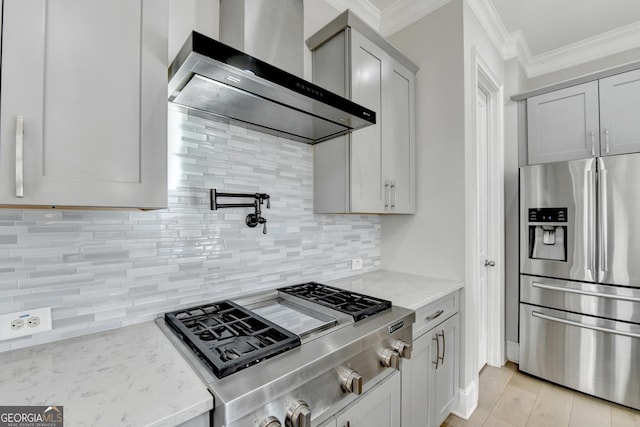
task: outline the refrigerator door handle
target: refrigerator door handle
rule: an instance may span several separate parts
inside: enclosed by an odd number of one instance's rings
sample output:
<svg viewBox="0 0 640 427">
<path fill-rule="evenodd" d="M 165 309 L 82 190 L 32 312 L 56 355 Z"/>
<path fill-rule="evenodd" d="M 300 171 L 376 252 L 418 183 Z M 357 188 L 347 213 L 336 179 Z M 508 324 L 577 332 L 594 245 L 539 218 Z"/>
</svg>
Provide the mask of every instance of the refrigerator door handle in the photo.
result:
<svg viewBox="0 0 640 427">
<path fill-rule="evenodd" d="M 585 324 L 548 315 L 541 313 L 542 312 L 533 311 L 532 314 L 534 316 L 546 320 L 568 325 L 586 329 L 619 335 L 628 337 L 640 339 L 640 334 L 613 329 L 592 325 Z"/>
<path fill-rule="evenodd" d="M 578 289 L 569 288 L 560 286 L 555 286 L 543 283 L 533 281 L 531 285 L 532 287 L 549 290 L 575 294 L 587 296 L 591 296 L 608 299 L 613 299 L 623 301 L 635 302 L 640 303 L 640 297 L 629 296 L 610 294 L 589 291 Z"/>
<path fill-rule="evenodd" d="M 595 216 L 594 211 L 595 207 L 594 186 L 594 173 L 591 167 L 586 172 L 587 190 L 587 194 L 585 210 L 587 217 L 587 225 L 588 229 L 586 235 L 588 236 L 587 241 L 588 246 L 587 251 L 587 268 L 591 273 L 594 280 L 596 280 L 595 263 Z"/>
<path fill-rule="evenodd" d="M 599 178 L 600 201 L 599 205 L 600 227 L 599 240 L 600 244 L 599 255 L 599 264 L 601 272 L 608 272 L 608 243 L 607 239 L 608 233 L 608 224 L 607 207 L 608 203 L 607 184 L 607 171 L 604 165 L 604 161 L 599 158 L 600 174 Z M 600 277 L 601 281 L 604 278 Z"/>
</svg>

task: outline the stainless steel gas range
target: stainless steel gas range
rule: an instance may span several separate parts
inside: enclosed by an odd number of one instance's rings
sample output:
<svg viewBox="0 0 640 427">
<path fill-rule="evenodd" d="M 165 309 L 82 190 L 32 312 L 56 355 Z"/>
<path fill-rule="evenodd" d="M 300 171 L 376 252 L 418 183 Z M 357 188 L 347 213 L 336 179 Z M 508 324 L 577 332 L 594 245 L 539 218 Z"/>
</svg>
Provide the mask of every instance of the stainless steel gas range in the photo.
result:
<svg viewBox="0 0 640 427">
<path fill-rule="evenodd" d="M 388 301 L 312 282 L 235 299 L 206 304 L 168 313 L 157 322 L 207 384 L 214 397 L 213 423 L 214 427 L 276 427 L 282 425 L 297 427 L 319 425 L 358 399 L 360 395 L 392 376 L 400 367 L 400 358 L 410 358 L 412 342 L 412 325 L 416 319 L 413 311 L 393 306 Z"/>
</svg>

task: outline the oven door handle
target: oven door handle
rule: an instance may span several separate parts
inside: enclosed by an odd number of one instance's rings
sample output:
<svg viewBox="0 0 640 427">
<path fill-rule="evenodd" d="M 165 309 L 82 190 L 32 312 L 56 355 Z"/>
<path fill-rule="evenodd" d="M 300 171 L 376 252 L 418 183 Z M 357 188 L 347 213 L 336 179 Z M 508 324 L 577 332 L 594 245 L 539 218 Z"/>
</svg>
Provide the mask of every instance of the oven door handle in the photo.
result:
<svg viewBox="0 0 640 427">
<path fill-rule="evenodd" d="M 563 292 L 570 293 L 587 296 L 591 296 L 624 301 L 635 302 L 640 302 L 640 297 L 617 295 L 610 294 L 606 294 L 578 289 L 566 288 L 563 287 L 550 285 L 534 281 L 532 284 L 533 287 L 543 289 Z"/>
<path fill-rule="evenodd" d="M 586 329 L 594 330 L 595 331 L 609 333 L 617 335 L 640 339 L 640 334 L 612 329 L 608 328 L 591 325 L 588 325 L 578 322 L 547 315 L 540 312 L 532 311 L 532 315 L 539 318 L 559 323 Z"/>
</svg>

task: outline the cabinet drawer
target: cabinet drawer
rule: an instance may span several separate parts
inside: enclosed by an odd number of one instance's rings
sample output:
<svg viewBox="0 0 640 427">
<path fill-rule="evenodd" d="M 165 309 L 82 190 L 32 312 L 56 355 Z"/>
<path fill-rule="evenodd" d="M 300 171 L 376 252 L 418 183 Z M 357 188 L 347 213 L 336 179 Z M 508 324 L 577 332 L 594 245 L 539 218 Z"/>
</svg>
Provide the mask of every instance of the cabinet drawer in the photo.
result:
<svg viewBox="0 0 640 427">
<path fill-rule="evenodd" d="M 416 310 L 416 320 L 413 326 L 413 338 L 415 339 L 450 317 L 459 311 L 459 292 L 457 291 L 447 296 Z"/>
</svg>

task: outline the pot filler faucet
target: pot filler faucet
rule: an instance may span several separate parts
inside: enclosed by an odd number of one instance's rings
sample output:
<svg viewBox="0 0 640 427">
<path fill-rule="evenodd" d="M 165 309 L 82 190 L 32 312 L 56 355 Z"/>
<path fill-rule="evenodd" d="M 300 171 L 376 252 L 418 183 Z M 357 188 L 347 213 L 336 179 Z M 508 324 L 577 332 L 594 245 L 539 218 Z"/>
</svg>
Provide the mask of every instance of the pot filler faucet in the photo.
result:
<svg viewBox="0 0 640 427">
<path fill-rule="evenodd" d="M 265 193 L 231 193 L 219 192 L 215 189 L 210 189 L 210 196 L 211 210 L 216 210 L 222 208 L 230 208 L 253 207 L 256 211 L 247 215 L 245 222 L 249 227 L 254 228 L 259 224 L 263 225 L 263 234 L 267 234 L 267 226 L 266 228 L 267 219 L 261 216 L 262 212 L 261 208 L 266 199 L 266 208 L 270 210 L 270 195 Z M 254 202 L 250 203 L 218 203 L 218 197 L 241 198 L 255 198 Z"/>
</svg>

